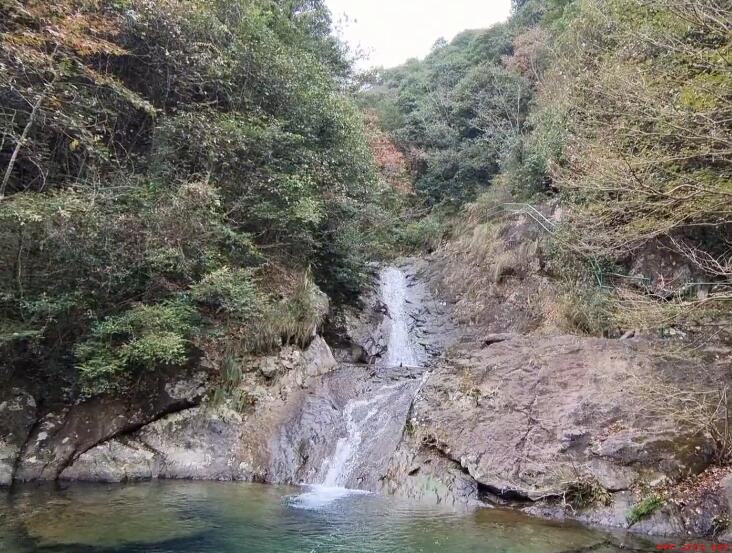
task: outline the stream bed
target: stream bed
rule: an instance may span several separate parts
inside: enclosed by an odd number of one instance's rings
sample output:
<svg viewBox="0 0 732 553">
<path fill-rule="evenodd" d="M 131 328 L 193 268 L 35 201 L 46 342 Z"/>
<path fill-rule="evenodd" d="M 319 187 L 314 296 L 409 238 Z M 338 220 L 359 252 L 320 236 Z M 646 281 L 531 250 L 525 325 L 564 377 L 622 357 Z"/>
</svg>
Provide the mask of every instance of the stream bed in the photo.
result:
<svg viewBox="0 0 732 553">
<path fill-rule="evenodd" d="M 24 486 L 0 497 L 0 550 L 4 553 L 281 553 L 340 552 L 377 553 L 484 552 L 549 553 L 589 549 L 610 552 L 616 550 L 606 534 L 575 525 L 566 525 L 527 518 L 517 513 L 494 509 L 462 512 L 366 493 L 338 494 L 333 500 L 315 504 L 299 501 L 303 488 L 227 482 L 158 481 L 132 484 L 73 484 Z"/>
</svg>

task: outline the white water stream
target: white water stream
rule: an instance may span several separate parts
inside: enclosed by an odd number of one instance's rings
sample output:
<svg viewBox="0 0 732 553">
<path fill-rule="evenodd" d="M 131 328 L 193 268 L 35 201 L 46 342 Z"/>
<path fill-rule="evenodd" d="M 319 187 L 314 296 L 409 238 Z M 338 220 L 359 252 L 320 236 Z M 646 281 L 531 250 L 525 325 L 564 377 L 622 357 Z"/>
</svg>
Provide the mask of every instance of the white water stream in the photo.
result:
<svg viewBox="0 0 732 553">
<path fill-rule="evenodd" d="M 292 504 L 296 506 L 311 509 L 315 509 L 325 506 L 335 500 L 354 493 L 369 493 L 359 490 L 346 489 L 348 481 L 359 458 L 369 447 L 378 446 L 380 434 L 387 430 L 390 413 L 388 407 L 403 391 L 404 383 L 396 383 L 384 386 L 366 397 L 352 399 L 344 406 L 343 415 L 347 434 L 338 440 L 334 453 L 324 464 L 321 484 L 311 486 L 309 491 L 298 496 Z M 380 291 L 381 299 L 387 309 L 388 329 L 387 352 L 379 366 L 385 367 L 416 366 L 417 362 L 407 322 L 407 278 L 399 268 L 390 267 L 383 270 L 380 277 Z"/>
<path fill-rule="evenodd" d="M 387 367 L 406 366 L 416 366 L 417 362 L 407 322 L 408 315 L 406 310 L 407 282 L 405 274 L 399 268 L 390 267 L 381 272 L 380 289 L 381 298 L 387 309 L 387 315 L 390 320 L 386 355 L 380 365 Z"/>
</svg>

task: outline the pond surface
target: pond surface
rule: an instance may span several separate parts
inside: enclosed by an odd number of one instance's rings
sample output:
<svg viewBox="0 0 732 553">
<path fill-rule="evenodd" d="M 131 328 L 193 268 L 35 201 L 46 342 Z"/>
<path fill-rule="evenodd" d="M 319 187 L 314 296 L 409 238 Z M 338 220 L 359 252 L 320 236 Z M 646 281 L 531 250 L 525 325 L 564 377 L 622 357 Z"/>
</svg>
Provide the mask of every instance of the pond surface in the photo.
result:
<svg viewBox="0 0 732 553">
<path fill-rule="evenodd" d="M 464 552 L 549 553 L 580 550 L 613 551 L 606 534 L 578 526 L 558 524 L 527 518 L 513 512 L 491 509 L 463 513 L 371 494 L 351 493 L 341 489 L 309 489 L 240 483 L 160 481 L 125 485 L 69 484 L 22 487 L 0 496 L 0 551 L 10 553 L 52 552 L 57 553 L 235 553 L 346 552 L 371 553 Z"/>
</svg>

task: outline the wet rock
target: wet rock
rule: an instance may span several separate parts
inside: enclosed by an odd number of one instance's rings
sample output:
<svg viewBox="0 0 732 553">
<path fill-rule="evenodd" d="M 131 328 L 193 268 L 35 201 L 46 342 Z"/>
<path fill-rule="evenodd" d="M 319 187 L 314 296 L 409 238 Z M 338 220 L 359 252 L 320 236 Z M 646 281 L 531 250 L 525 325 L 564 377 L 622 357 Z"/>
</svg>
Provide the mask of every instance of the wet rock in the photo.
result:
<svg viewBox="0 0 732 553">
<path fill-rule="evenodd" d="M 461 510 L 467 508 L 476 508 L 484 505 L 480 498 L 478 483 L 457 463 L 445 457 L 413 447 L 408 440 L 401 445 L 392 458 L 388 469 L 381 481 L 381 492 L 421 501 L 444 505 Z"/>
<path fill-rule="evenodd" d="M 404 301 L 405 301 L 409 330 L 412 335 L 416 354 L 420 364 L 429 365 L 444 347 L 458 340 L 459 334 L 451 316 L 451 311 L 444 302 L 437 299 L 430 287 L 426 274 L 429 270 L 429 264 L 426 260 L 414 258 L 401 259 L 396 264 L 407 277 Z M 362 309 L 342 308 L 332 316 L 329 339 L 333 337 L 336 358 L 342 362 L 371 364 L 377 365 L 387 356 L 389 335 L 391 320 L 388 309 L 379 294 L 378 282 L 374 282 L 370 290 L 361 297 Z"/>
<path fill-rule="evenodd" d="M 380 479 L 384 476 L 391 457 L 399 443 L 413 395 L 421 382 L 407 368 L 380 369 L 376 372 L 370 367 L 346 365 L 321 377 L 312 379 L 307 394 L 302 394 L 279 411 L 287 415 L 277 423 L 268 445 L 271 462 L 267 480 L 280 483 L 323 482 L 340 441 L 351 439 L 349 447 L 353 447 L 344 478 L 338 485 L 376 491 L 380 490 Z M 359 422 L 357 436 L 351 432 L 348 416 Z"/>
<path fill-rule="evenodd" d="M 67 480 L 102 482 L 117 482 L 152 479 L 159 471 L 156 453 L 135 440 L 118 440 L 114 439 L 101 444 L 82 454 L 71 466 L 66 468 L 60 475 L 60 479 Z"/>
<path fill-rule="evenodd" d="M 638 499 L 631 491 L 622 491 L 612 495 L 609 505 L 598 504 L 584 509 L 568 509 L 557 503 L 553 504 L 541 503 L 522 509 L 526 514 L 559 520 L 570 519 L 597 526 L 613 528 L 629 528 L 627 516 Z M 670 505 L 665 505 L 634 524 L 630 528 L 634 533 L 658 536 L 677 536 L 687 534 L 687 528 L 677 509 Z"/>
</svg>

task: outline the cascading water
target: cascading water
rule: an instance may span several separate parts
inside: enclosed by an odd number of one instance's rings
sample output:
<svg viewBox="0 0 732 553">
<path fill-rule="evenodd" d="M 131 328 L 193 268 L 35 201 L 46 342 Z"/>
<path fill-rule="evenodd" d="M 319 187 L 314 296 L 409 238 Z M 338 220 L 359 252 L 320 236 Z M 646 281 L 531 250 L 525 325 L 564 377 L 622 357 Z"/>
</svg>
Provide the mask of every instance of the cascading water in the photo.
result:
<svg viewBox="0 0 732 553">
<path fill-rule="evenodd" d="M 408 327 L 406 306 L 407 282 L 405 274 L 399 269 L 395 267 L 389 267 L 382 271 L 380 281 L 380 292 L 382 300 L 387 309 L 387 315 L 390 320 L 386 355 L 379 365 L 388 367 L 405 366 L 416 366 L 417 362 Z"/>
<path fill-rule="evenodd" d="M 311 487 L 310 491 L 299 496 L 292 502 L 295 506 L 316 509 L 342 497 L 356 493 L 368 493 L 348 488 L 358 485 L 358 481 L 353 481 L 352 474 L 356 466 L 375 455 L 383 445 L 384 438 L 399 428 L 394 427 L 394 405 L 401 405 L 405 415 L 416 382 L 412 379 L 381 386 L 374 391 L 348 401 L 343 409 L 346 434 L 337 441 L 333 455 L 324 462 L 319 474 L 320 483 Z M 384 327 L 388 336 L 386 354 L 379 364 L 385 370 L 396 367 L 414 367 L 418 364 L 408 326 L 407 295 L 407 278 L 399 268 L 390 267 L 383 270 L 380 276 L 380 297 L 387 310 Z"/>
<path fill-rule="evenodd" d="M 338 440 L 334 454 L 327 464 L 328 468 L 322 485 L 333 487 L 346 485 L 353 467 L 353 462 L 357 456 L 363 441 L 362 430 L 371 419 L 380 412 L 380 407 L 389 400 L 398 386 L 398 384 L 382 387 L 378 394 L 366 399 L 356 400 L 351 400 L 344 409 L 344 416 L 347 432 L 346 436 Z"/>
</svg>

